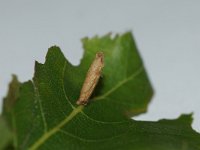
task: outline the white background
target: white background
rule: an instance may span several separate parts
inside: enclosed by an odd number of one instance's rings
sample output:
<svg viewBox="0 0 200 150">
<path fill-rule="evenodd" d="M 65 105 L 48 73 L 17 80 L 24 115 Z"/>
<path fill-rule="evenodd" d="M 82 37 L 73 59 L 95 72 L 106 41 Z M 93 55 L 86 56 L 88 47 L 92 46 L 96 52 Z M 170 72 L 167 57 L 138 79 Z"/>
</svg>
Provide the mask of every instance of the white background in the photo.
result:
<svg viewBox="0 0 200 150">
<path fill-rule="evenodd" d="M 21 81 L 25 81 L 32 78 L 34 69 L 34 61 L 37 60 L 43 63 L 48 47 L 55 45 L 60 46 L 65 55 L 72 63 L 77 65 L 83 53 L 80 38 L 87 36 L 91 37 L 97 34 L 103 35 L 111 31 L 114 33 L 122 33 L 129 30 L 133 32 L 134 36 L 155 90 L 155 95 L 149 107 L 148 113 L 135 118 L 145 120 L 157 120 L 161 118 L 176 118 L 182 113 L 187 113 L 194 112 L 194 120 L 193 127 L 200 132 L 200 0 L 110 0 L 103 0 L 99 1 L 93 0 L 70 0 L 54 0 L 20 0 L 16 1 L 6 0 L 0 0 L 0 95 L 1 99 L 6 93 L 7 89 L 7 85 L 11 78 L 11 74 L 16 73 Z"/>
</svg>

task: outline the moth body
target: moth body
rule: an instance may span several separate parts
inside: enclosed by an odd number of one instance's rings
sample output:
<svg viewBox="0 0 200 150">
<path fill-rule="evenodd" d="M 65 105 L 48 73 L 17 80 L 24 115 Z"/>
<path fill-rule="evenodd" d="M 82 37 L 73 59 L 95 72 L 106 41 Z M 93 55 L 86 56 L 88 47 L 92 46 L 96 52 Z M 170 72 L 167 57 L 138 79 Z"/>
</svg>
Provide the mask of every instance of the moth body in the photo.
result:
<svg viewBox="0 0 200 150">
<path fill-rule="evenodd" d="M 80 93 L 80 96 L 76 103 L 79 105 L 86 105 L 98 82 L 101 75 L 102 68 L 104 67 L 104 56 L 102 52 L 98 52 L 88 71 L 84 82 Z"/>
</svg>

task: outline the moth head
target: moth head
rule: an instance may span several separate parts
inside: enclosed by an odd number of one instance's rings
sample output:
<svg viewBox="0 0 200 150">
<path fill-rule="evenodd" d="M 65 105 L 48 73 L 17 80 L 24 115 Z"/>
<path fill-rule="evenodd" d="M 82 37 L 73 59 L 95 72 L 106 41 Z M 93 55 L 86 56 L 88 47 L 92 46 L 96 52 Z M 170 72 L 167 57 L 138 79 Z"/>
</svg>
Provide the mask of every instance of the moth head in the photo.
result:
<svg viewBox="0 0 200 150">
<path fill-rule="evenodd" d="M 97 52 L 96 55 L 96 59 L 100 59 L 103 64 L 104 58 L 104 53 L 102 52 Z"/>
</svg>

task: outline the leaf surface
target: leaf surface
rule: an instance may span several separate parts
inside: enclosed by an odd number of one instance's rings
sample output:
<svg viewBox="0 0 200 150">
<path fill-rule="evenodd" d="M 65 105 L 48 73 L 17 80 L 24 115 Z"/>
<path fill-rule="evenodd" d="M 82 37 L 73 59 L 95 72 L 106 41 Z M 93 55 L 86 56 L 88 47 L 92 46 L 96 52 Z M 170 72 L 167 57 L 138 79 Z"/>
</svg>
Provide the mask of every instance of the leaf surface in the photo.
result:
<svg viewBox="0 0 200 150">
<path fill-rule="evenodd" d="M 9 128 L 8 128 L 6 123 L 2 116 L 0 116 L 0 150 L 7 148 L 10 142 L 11 142 L 12 136 L 11 132 L 10 132 Z"/>
<path fill-rule="evenodd" d="M 113 38 L 108 35 L 101 37 L 95 37 L 91 39 L 83 38 L 84 55 L 79 66 L 72 66 L 66 59 L 59 48 L 55 46 L 50 48 L 47 54 L 45 63 L 43 64 L 36 62 L 33 81 L 29 81 L 21 84 L 19 90 L 19 94 L 14 106 L 12 116 L 14 119 L 16 139 L 15 147 L 18 149 L 42 149 L 47 150 L 53 149 L 84 150 L 92 149 L 103 150 L 107 149 L 126 150 L 130 150 L 134 149 L 141 150 L 183 150 L 195 150 L 200 149 L 200 136 L 191 127 L 191 115 L 184 115 L 175 120 L 161 120 L 157 122 L 135 121 L 129 117 L 145 112 L 148 104 L 152 96 L 152 88 L 145 71 L 144 66 L 139 55 L 131 33 L 128 32 L 122 35 L 118 35 Z M 82 85 L 89 67 L 95 56 L 97 51 L 102 51 L 105 56 L 105 66 L 102 73 L 102 77 L 99 82 L 87 106 L 77 106 L 76 102 L 79 96 Z M 13 122 L 10 122 L 12 128 Z"/>
</svg>

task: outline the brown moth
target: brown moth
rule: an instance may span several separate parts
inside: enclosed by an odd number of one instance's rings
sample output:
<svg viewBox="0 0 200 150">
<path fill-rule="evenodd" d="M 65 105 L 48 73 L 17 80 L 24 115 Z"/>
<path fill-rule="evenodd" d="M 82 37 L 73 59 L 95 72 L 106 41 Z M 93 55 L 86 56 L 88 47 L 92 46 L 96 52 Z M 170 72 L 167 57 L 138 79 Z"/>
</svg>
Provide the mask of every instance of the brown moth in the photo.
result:
<svg viewBox="0 0 200 150">
<path fill-rule="evenodd" d="M 81 105 L 87 105 L 89 99 L 94 90 L 94 89 L 96 86 L 98 82 L 101 75 L 102 68 L 104 67 L 104 56 L 103 52 L 100 52 L 96 53 L 96 56 L 90 67 L 88 71 L 84 82 L 81 90 L 79 99 L 77 100 L 76 104 Z"/>
</svg>

